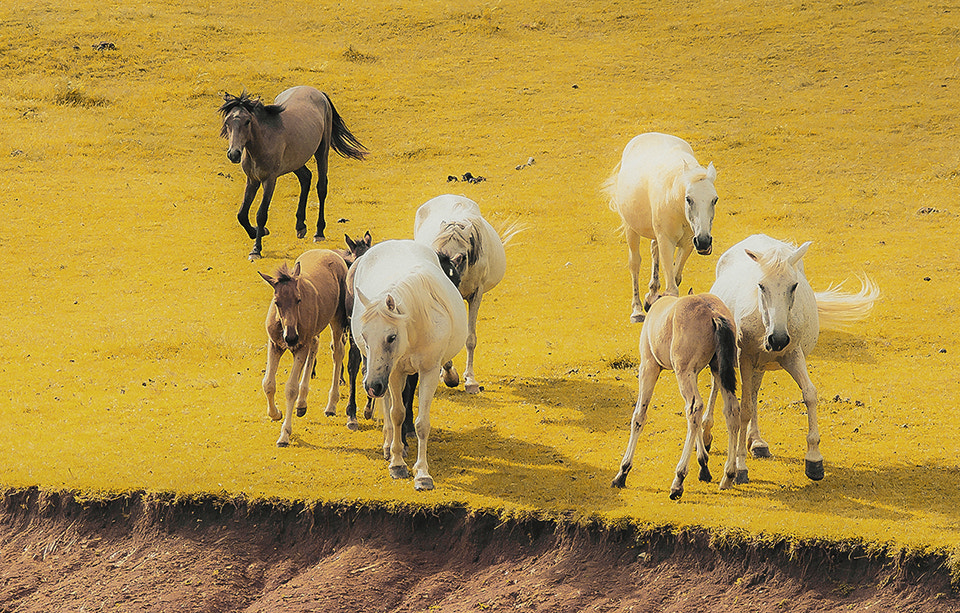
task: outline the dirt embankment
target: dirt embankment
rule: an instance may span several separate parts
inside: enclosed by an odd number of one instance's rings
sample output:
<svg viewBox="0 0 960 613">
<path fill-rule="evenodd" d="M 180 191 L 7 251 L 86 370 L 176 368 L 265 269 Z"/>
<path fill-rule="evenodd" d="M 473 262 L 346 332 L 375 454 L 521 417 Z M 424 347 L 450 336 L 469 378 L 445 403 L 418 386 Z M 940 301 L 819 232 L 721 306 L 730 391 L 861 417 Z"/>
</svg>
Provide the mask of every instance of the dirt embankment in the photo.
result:
<svg viewBox="0 0 960 613">
<path fill-rule="evenodd" d="M 960 609 L 942 556 L 892 559 L 851 545 L 777 544 L 713 538 L 701 531 L 594 529 L 541 520 L 509 520 L 456 508 L 428 513 L 405 513 L 351 506 L 283 506 L 226 499 L 175 500 L 171 497 L 132 494 L 104 502 L 85 501 L 73 493 L 47 493 L 32 489 L 5 492 L 0 513 L 0 611 L 474 611 L 479 610 L 604 611 L 841 611 L 856 610 L 946 612 Z"/>
</svg>

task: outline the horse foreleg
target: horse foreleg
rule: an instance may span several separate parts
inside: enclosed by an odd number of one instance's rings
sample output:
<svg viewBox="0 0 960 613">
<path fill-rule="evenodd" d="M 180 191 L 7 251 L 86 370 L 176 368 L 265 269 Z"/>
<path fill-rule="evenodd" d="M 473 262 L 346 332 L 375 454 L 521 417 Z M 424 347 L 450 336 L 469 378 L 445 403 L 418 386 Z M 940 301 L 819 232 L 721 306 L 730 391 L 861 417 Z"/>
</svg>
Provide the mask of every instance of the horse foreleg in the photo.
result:
<svg viewBox="0 0 960 613">
<path fill-rule="evenodd" d="M 249 219 L 249 211 L 256 194 L 260 187 L 261 183 L 248 177 L 245 188 L 242 203 L 237 215 L 238 220 L 240 224 L 245 230 L 251 240 L 256 239 L 257 233 L 256 228 L 251 225 Z"/>
<path fill-rule="evenodd" d="M 307 346 L 308 354 L 298 385 L 298 393 L 295 406 L 297 417 L 302 417 L 306 415 L 307 409 L 307 398 L 309 390 L 309 382 L 315 369 L 316 358 L 319 344 L 317 339 L 313 339 Z"/>
<path fill-rule="evenodd" d="M 262 381 L 262 388 L 267 399 L 268 409 L 268 416 L 275 421 L 280 420 L 282 415 L 275 405 L 276 382 L 276 375 L 280 358 L 283 354 L 285 350 L 271 341 L 268 341 L 267 348 L 267 362 L 264 377 Z"/>
<path fill-rule="evenodd" d="M 292 433 L 292 422 L 294 409 L 300 392 L 299 383 L 303 377 L 309 378 L 309 371 L 305 368 L 309 359 L 310 352 L 309 347 L 302 346 L 299 350 L 293 353 L 294 358 L 289 378 L 285 387 L 286 408 L 280 434 L 276 444 L 279 447 L 287 447 Z"/>
<path fill-rule="evenodd" d="M 465 392 L 473 394 L 478 393 L 480 389 L 479 385 L 475 378 L 474 369 L 474 354 L 477 342 L 476 327 L 479 308 L 482 298 L 482 292 L 479 290 L 472 295 L 468 301 L 468 333 L 465 344 L 467 352 L 466 364 L 464 372 L 464 378 Z"/>
<path fill-rule="evenodd" d="M 740 359 L 740 369 L 742 385 L 742 397 L 740 403 L 740 410 L 739 431 L 737 437 L 736 466 L 736 483 L 740 484 L 749 482 L 748 469 L 746 465 L 746 458 L 749 444 L 748 439 L 748 430 L 751 424 L 755 425 L 756 411 L 756 399 L 762 377 L 762 371 L 757 371 L 750 360 Z"/>
<path fill-rule="evenodd" d="M 682 273 L 685 265 L 693 250 L 693 244 L 691 240 L 690 242 L 684 242 L 677 247 L 676 268 L 674 276 L 675 280 L 675 284 L 679 289 L 682 279 Z"/>
<path fill-rule="evenodd" d="M 318 206 L 319 210 L 318 215 L 317 229 L 314 239 L 315 243 L 324 240 L 325 220 L 325 201 L 327 196 L 328 184 L 328 170 L 329 144 L 323 143 L 315 156 L 318 168 L 318 179 L 317 184 Z"/>
<path fill-rule="evenodd" d="M 418 412 L 415 421 L 415 427 L 418 443 L 417 460 L 413 468 L 415 474 L 414 486 L 417 491 L 434 489 L 434 482 L 428 471 L 427 452 L 427 446 L 430 430 L 430 410 L 433 397 L 439 384 L 440 372 L 435 368 L 430 368 L 420 374 L 420 387 Z"/>
<path fill-rule="evenodd" d="M 674 260 L 676 249 L 676 244 L 672 240 L 668 240 L 661 238 L 656 240 L 660 263 L 663 269 L 663 275 L 665 286 L 663 290 L 663 295 L 675 296 L 679 296 L 678 281 L 677 275 L 679 271 Z"/>
<path fill-rule="evenodd" d="M 701 469 L 699 477 L 701 481 L 708 482 L 712 480 L 708 467 L 708 456 L 704 447 L 701 432 L 701 420 L 704 407 L 702 399 L 697 388 L 697 373 L 690 369 L 677 370 L 677 379 L 681 394 L 685 402 L 687 425 L 687 431 L 681 457 L 676 469 L 676 476 L 671 487 L 670 498 L 675 501 L 683 495 L 683 483 L 687 475 L 690 457 L 694 448 L 696 448 Z"/>
<path fill-rule="evenodd" d="M 388 419 L 391 423 L 392 431 L 391 444 L 389 449 L 390 455 L 389 473 L 394 479 L 403 478 L 408 478 L 410 474 L 403 457 L 404 447 L 402 437 L 402 430 L 405 410 L 402 397 L 403 386 L 406 379 L 404 375 L 398 373 L 397 368 L 390 374 L 388 394 L 390 398 L 389 412 L 385 412 L 385 423 Z"/>
<path fill-rule="evenodd" d="M 758 414 L 758 393 L 761 386 L 764 373 L 764 369 L 753 369 L 750 377 L 752 381 L 750 387 L 752 391 L 750 398 L 751 402 L 749 407 L 749 420 L 746 424 L 746 442 L 749 450 L 755 458 L 768 458 L 772 457 L 768 443 L 762 438 L 759 427 Z M 742 386 L 747 387 L 746 381 L 747 379 L 741 369 L 741 376 L 744 382 Z M 745 388 L 743 393 L 745 397 L 747 393 Z"/>
<path fill-rule="evenodd" d="M 626 478 L 632 467 L 632 463 L 639 437 L 647 420 L 647 412 L 656 382 L 662 369 L 658 365 L 653 358 L 642 361 L 639 371 L 639 390 L 638 397 L 630 422 L 631 431 L 627 446 L 621 461 L 619 471 L 611 483 L 611 487 L 624 488 L 626 484 Z"/>
<path fill-rule="evenodd" d="M 632 299 L 630 320 L 634 323 L 639 323 L 644 321 L 645 311 L 639 296 L 639 272 L 641 261 L 639 250 L 640 235 L 630 228 L 626 228 L 625 233 L 628 249 L 628 266 L 630 271 L 632 283 Z"/>
<path fill-rule="evenodd" d="M 797 350 L 792 353 L 784 356 L 779 360 L 781 365 L 792 377 L 801 389 L 802 398 L 807 410 L 808 422 L 807 449 L 805 456 L 805 473 L 808 478 L 817 481 L 823 479 L 824 475 L 823 457 L 819 449 L 820 436 L 817 423 L 817 391 L 810 378 L 808 373 L 805 359 L 801 351 Z"/>
<path fill-rule="evenodd" d="M 737 478 L 737 462 L 738 438 L 741 427 L 740 421 L 741 407 L 734 391 L 722 389 L 723 401 L 723 411 L 728 431 L 728 442 L 727 457 L 724 467 L 724 475 L 719 485 L 720 490 L 729 489 Z M 714 389 L 722 387 L 715 374 L 712 386 L 711 398 L 715 397 Z"/>
<path fill-rule="evenodd" d="M 404 457 L 406 458 L 408 454 L 408 449 L 407 434 L 415 432 L 413 414 L 413 402 L 419 378 L 419 374 L 415 373 L 406 377 L 402 396 L 404 407 L 404 419 L 401 434 L 402 440 L 404 447 Z"/>
<path fill-rule="evenodd" d="M 263 182 L 263 198 L 260 206 L 257 212 L 257 224 L 254 247 L 248 257 L 253 260 L 261 258 L 262 244 L 262 238 L 268 234 L 266 227 L 269 206 L 276 184 L 276 177 Z"/>
<path fill-rule="evenodd" d="M 305 165 L 293 171 L 300 183 L 300 192 L 296 216 L 296 225 L 297 237 L 301 239 L 306 236 L 307 228 L 305 221 L 306 217 L 306 205 L 312 178 L 312 173 Z"/>
<path fill-rule="evenodd" d="M 339 388 L 342 375 L 345 339 L 345 332 L 341 326 L 331 326 L 331 349 L 333 361 L 333 374 L 330 391 L 328 397 L 328 403 L 324 413 L 328 416 L 333 416 L 336 412 L 336 406 L 339 400 L 340 396 Z M 348 416 L 347 427 L 352 430 L 356 430 L 358 426 L 354 417 L 352 424 Z"/>
</svg>

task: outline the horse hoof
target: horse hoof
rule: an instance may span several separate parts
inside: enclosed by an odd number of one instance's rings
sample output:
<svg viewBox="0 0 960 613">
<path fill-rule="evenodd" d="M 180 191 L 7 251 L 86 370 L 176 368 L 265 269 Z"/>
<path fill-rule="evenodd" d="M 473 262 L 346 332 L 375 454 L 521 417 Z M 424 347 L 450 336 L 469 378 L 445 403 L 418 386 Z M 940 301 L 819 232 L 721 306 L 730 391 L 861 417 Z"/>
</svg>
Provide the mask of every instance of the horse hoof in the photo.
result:
<svg viewBox="0 0 960 613">
<path fill-rule="evenodd" d="M 771 458 L 772 455 L 767 445 L 757 445 L 753 447 L 752 446 L 751 451 L 752 455 L 756 458 Z"/>
<path fill-rule="evenodd" d="M 446 386 L 450 388 L 456 388 L 459 384 L 459 376 L 454 370 L 450 373 L 444 373 L 443 377 L 443 381 Z"/>
<path fill-rule="evenodd" d="M 428 491 L 434 489 L 434 483 L 431 477 L 426 476 L 424 477 L 418 477 L 415 481 L 414 487 L 416 491 Z"/>
<path fill-rule="evenodd" d="M 822 460 L 816 461 L 805 460 L 805 473 L 808 478 L 814 481 L 818 481 L 824 479 L 824 466 Z"/>
<path fill-rule="evenodd" d="M 322 242 L 326 239 L 325 238 L 324 234 L 320 233 L 317 233 L 313 238 L 314 242 Z"/>
<path fill-rule="evenodd" d="M 626 482 L 626 474 L 619 473 L 613 480 L 611 483 L 611 487 L 621 489 L 625 488 Z"/>
<path fill-rule="evenodd" d="M 285 448 L 289 446 L 289 442 L 278 441 L 276 444 L 276 446 L 281 448 Z"/>
<path fill-rule="evenodd" d="M 671 490 L 670 494 L 669 496 L 671 500 L 679 500 L 682 496 L 683 492 L 683 488 L 682 487 L 676 490 Z"/>
<path fill-rule="evenodd" d="M 297 238 L 299 239 L 304 239 L 307 233 L 306 227 L 302 229 L 297 229 Z"/>
<path fill-rule="evenodd" d="M 268 417 L 273 421 L 277 421 L 281 420 L 283 416 L 282 415 L 279 411 L 273 412 L 268 411 Z"/>
<path fill-rule="evenodd" d="M 352 420 L 347 422 L 346 426 L 349 430 L 354 431 L 358 431 L 359 429 L 358 422 L 357 424 L 356 420 Z"/>
<path fill-rule="evenodd" d="M 389 468 L 390 476 L 394 479 L 405 479 L 411 477 L 408 468 L 404 465 L 400 465 L 398 466 L 392 466 Z"/>
<path fill-rule="evenodd" d="M 645 315 L 643 314 L 633 314 L 630 318 L 631 323 L 643 323 L 645 319 Z"/>
<path fill-rule="evenodd" d="M 480 392 L 480 388 L 479 384 L 474 383 L 472 384 L 466 384 L 464 389 L 466 393 L 473 394 L 477 394 Z"/>
<path fill-rule="evenodd" d="M 743 484 L 751 482 L 748 475 L 748 469 L 740 469 L 742 470 L 737 470 L 735 480 L 735 484 Z"/>
<path fill-rule="evenodd" d="M 701 466 L 699 476 L 699 480 L 702 482 L 708 483 L 712 481 L 712 476 L 707 466 Z"/>
<path fill-rule="evenodd" d="M 299 407 L 296 409 L 296 413 L 297 417 L 303 417 L 306 415 L 307 411 L 307 407 Z"/>
<path fill-rule="evenodd" d="M 261 254 L 258 252 L 251 252 L 248 256 L 249 261 L 253 262 L 258 260 L 262 258 Z"/>
<path fill-rule="evenodd" d="M 326 409 L 324 413 L 324 415 L 328 417 L 332 417 L 336 415 L 336 413 L 335 409 Z"/>
<path fill-rule="evenodd" d="M 719 490 L 723 491 L 724 490 L 731 489 L 734 483 L 736 478 L 736 474 L 725 474 L 721 481 L 719 486 Z"/>
</svg>

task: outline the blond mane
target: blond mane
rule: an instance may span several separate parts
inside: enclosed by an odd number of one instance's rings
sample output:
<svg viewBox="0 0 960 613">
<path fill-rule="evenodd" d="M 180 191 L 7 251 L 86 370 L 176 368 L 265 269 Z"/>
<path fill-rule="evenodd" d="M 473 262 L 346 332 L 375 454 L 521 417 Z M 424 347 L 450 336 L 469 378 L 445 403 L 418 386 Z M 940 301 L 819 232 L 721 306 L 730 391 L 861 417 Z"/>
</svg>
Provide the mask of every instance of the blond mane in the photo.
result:
<svg viewBox="0 0 960 613">
<path fill-rule="evenodd" d="M 398 281 L 372 301 L 371 305 L 365 309 L 360 319 L 362 324 L 366 324 L 378 317 L 399 325 L 405 325 L 408 320 L 423 321 L 429 319 L 432 305 L 439 305 L 449 316 L 448 307 L 443 299 L 443 290 L 438 281 L 438 277 L 425 271 L 418 271 Z M 393 309 L 387 308 L 387 295 L 392 296 L 397 308 Z"/>
</svg>

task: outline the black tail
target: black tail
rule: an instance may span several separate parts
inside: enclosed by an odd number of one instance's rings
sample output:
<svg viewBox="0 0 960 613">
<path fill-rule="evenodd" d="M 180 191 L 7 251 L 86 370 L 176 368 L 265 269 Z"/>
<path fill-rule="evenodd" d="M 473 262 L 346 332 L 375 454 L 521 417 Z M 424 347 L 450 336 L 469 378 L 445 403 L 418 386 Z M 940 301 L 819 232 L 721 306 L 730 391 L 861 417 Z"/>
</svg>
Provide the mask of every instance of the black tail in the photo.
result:
<svg viewBox="0 0 960 613">
<path fill-rule="evenodd" d="M 333 118 L 331 147 L 341 156 L 362 161 L 369 153 L 366 149 L 348 129 L 328 96 L 326 96 L 331 108 Z"/>
<path fill-rule="evenodd" d="M 727 319 L 723 317 L 715 317 L 714 322 L 717 349 L 716 356 L 720 382 L 723 387 L 732 393 L 736 393 L 737 340 L 733 324 Z"/>
</svg>

